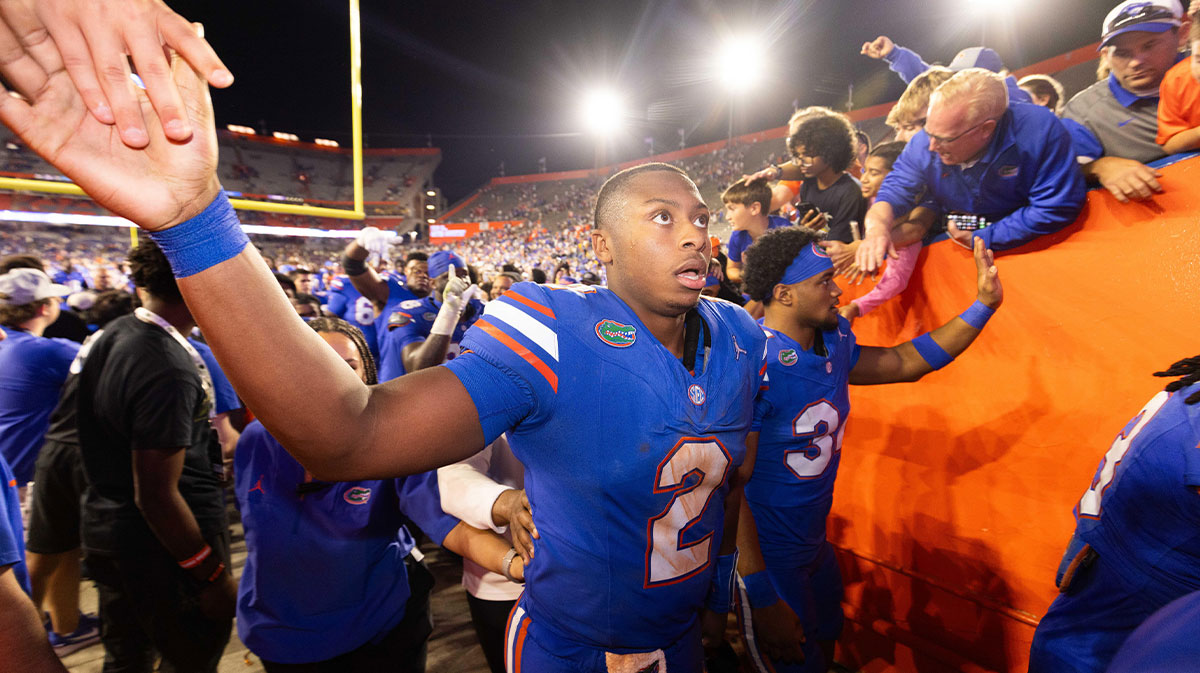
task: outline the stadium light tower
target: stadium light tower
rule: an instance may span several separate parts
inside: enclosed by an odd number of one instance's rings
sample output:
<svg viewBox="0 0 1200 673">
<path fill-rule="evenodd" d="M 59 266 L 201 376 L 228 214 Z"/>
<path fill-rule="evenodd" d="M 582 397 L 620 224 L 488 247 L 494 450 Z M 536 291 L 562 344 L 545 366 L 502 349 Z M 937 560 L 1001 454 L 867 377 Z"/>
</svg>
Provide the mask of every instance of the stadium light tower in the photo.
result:
<svg viewBox="0 0 1200 673">
<path fill-rule="evenodd" d="M 734 105 L 738 97 L 751 89 L 759 82 L 765 63 L 764 57 L 768 47 L 766 40 L 746 34 L 728 36 L 715 53 L 715 65 L 716 79 L 723 85 L 729 94 L 729 116 L 728 141 L 731 145 L 734 132 Z"/>
</svg>

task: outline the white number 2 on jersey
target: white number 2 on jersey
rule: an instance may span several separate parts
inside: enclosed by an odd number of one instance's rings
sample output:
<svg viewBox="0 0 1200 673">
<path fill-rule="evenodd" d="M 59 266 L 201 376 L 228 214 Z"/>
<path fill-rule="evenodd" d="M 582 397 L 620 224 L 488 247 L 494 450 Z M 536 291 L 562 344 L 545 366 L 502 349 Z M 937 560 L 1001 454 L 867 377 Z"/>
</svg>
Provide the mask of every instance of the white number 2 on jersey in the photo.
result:
<svg viewBox="0 0 1200 673">
<path fill-rule="evenodd" d="M 649 520 L 646 556 L 646 587 L 665 585 L 683 580 L 700 570 L 709 562 L 713 531 L 686 545 L 682 540 L 683 534 L 704 515 L 716 488 L 724 482 L 731 462 L 730 455 L 715 438 L 685 438 L 676 445 L 658 467 L 654 489 L 655 493 L 674 492 L 668 507 L 659 515 Z"/>
<path fill-rule="evenodd" d="M 1131 420 L 1114 441 L 1106 453 L 1098 475 L 1088 491 L 1084 494 L 1079 503 L 1079 512 L 1081 516 L 1096 518 L 1100 516 L 1102 505 L 1101 500 L 1104 492 L 1113 480 L 1117 468 L 1137 435 L 1169 399 L 1170 394 L 1164 391 L 1159 393 Z"/>
<path fill-rule="evenodd" d="M 844 430 L 840 423 L 840 415 L 836 407 L 826 400 L 822 399 L 809 405 L 799 413 L 793 422 L 793 433 L 795 437 L 808 440 L 801 448 L 786 450 L 785 455 L 785 462 L 796 477 L 802 480 L 813 479 L 823 474 L 831 459 L 834 452 L 840 451 Z"/>
<path fill-rule="evenodd" d="M 367 325 L 373 323 L 375 319 L 375 311 L 372 301 L 365 297 L 359 297 L 354 304 L 354 317 L 357 323 L 361 325 Z"/>
</svg>

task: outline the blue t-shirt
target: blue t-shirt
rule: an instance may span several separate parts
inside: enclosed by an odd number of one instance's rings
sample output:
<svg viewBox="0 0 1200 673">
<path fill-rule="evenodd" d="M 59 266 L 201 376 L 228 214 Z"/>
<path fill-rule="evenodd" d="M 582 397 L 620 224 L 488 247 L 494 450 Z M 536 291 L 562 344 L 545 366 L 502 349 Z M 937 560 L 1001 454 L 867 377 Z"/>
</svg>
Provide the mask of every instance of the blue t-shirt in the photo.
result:
<svg viewBox="0 0 1200 673">
<path fill-rule="evenodd" d="M 775 562 L 791 566 L 802 565 L 811 560 L 825 539 L 825 522 L 831 508 L 845 426 L 850 409 L 848 393 L 849 374 L 857 362 L 861 351 L 847 319 L 839 317 L 837 328 L 819 333 L 827 354 L 805 349 L 784 333 L 763 326 L 767 339 L 767 372 L 757 398 L 752 429 L 760 433 L 753 474 L 744 491 L 755 518 L 763 554 Z"/>
<path fill-rule="evenodd" d="M 540 532 L 522 600 L 533 622 L 567 640 L 616 653 L 654 650 L 678 641 L 698 627 L 700 611 L 712 581 L 713 561 L 720 548 L 730 474 L 741 464 L 763 365 L 764 335 L 745 311 L 731 303 L 702 297 L 696 309 L 711 347 L 697 357 L 692 372 L 656 339 L 624 301 L 608 288 L 589 286 L 555 287 L 523 282 L 488 304 L 484 315 L 466 334 L 461 355 L 446 365 L 460 378 L 474 401 L 488 444 L 504 431 L 515 455 L 527 468 L 524 485 Z"/>
<path fill-rule="evenodd" d="M 1106 673 L 1176 673 L 1193 670 L 1200 659 L 1200 590 L 1177 599 L 1153 614 L 1126 639 L 1109 666 Z"/>
<path fill-rule="evenodd" d="M 188 341 L 197 349 L 210 373 L 213 382 L 215 401 L 215 414 L 222 414 L 243 407 L 232 385 L 218 363 L 210 348 L 204 343 L 189 336 Z"/>
<path fill-rule="evenodd" d="M 19 502 L 17 482 L 6 460 L 0 455 L 0 476 L 4 480 L 0 487 L 0 567 L 11 566 L 19 583 L 28 595 L 32 593 L 25 561 L 24 534 Z"/>
<path fill-rule="evenodd" d="M 52 278 L 53 282 L 67 286 L 72 294 L 87 288 L 92 284 L 89 275 L 77 269 L 74 269 L 69 273 L 62 270 L 57 271 Z"/>
<path fill-rule="evenodd" d="M 7 338 L 0 342 L 0 453 L 9 463 L 20 487 L 33 479 L 35 463 L 49 425 L 49 417 L 57 404 L 62 387 L 68 375 L 71 363 L 80 347 L 79 343 L 64 339 L 39 337 L 20 330 L 2 327 Z"/>
<path fill-rule="evenodd" d="M 388 314 L 380 333 L 380 348 L 381 354 L 378 377 L 380 382 L 394 379 L 406 373 L 402 357 L 403 349 L 410 344 L 423 342 L 427 339 L 441 305 L 431 295 L 424 298 L 401 301 Z M 453 359 L 459 353 L 459 345 L 468 328 L 483 314 L 484 306 L 479 300 L 472 299 L 463 313 L 451 337 L 451 344 L 447 351 L 446 361 Z"/>
<path fill-rule="evenodd" d="M 1200 383 L 1173 393 L 1159 392 L 1120 432 L 1101 462 L 1090 487 L 1075 507 L 1076 535 L 1090 546 L 1145 596 L 1164 604 L 1184 594 L 1200 589 L 1200 495 L 1196 489 L 1200 484 L 1200 404 L 1186 405 L 1183 399 L 1200 390 Z"/>
<path fill-rule="evenodd" d="M 730 235 L 727 244 L 727 255 L 730 261 L 741 263 L 743 253 L 753 242 L 749 233 L 745 230 L 734 230 Z M 791 225 L 791 223 L 788 219 L 778 216 L 768 216 L 768 230 Z"/>
<path fill-rule="evenodd" d="M 281 663 L 306 663 L 322 661 L 353 650 L 391 631 L 403 617 L 409 588 L 404 560 L 415 544 L 404 524 L 405 514 L 439 545 L 459 521 L 441 511 L 435 471 L 398 479 L 327 483 L 308 480 L 304 468 L 255 420 L 242 432 L 235 455 L 235 490 L 245 530 L 247 555 L 239 589 L 237 612 L 238 635 L 250 650 L 264 659 Z"/>
<path fill-rule="evenodd" d="M 328 295 L 327 307 L 332 314 L 348 322 L 361 330 L 371 351 L 378 363 L 380 357 L 375 324 L 376 312 L 371 300 L 361 295 L 354 287 L 348 276 L 340 275 L 335 277 L 331 283 Z"/>
</svg>

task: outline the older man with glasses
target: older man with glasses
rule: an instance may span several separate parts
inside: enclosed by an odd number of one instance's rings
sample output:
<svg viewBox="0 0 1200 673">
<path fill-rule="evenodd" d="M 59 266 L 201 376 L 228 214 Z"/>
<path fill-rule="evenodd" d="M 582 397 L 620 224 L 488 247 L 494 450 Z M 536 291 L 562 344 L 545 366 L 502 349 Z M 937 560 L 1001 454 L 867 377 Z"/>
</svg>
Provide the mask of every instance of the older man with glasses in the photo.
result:
<svg viewBox="0 0 1200 673">
<path fill-rule="evenodd" d="M 887 177 L 866 217 L 867 232 L 855 258 L 863 271 L 875 271 L 889 254 L 895 255 L 890 236 L 897 212 L 903 215 L 917 205 L 932 207 L 946 216 L 950 238 L 970 249 L 972 237 L 980 237 L 988 249 L 1008 250 L 1065 227 L 1076 218 L 1085 200 L 1085 185 L 1073 152 L 1069 134 L 1052 112 L 1039 106 L 1019 104 L 1010 106 L 1003 78 L 986 70 L 974 68 L 960 72 L 940 86 L 931 96 L 925 127 L 912 138 Z"/>
</svg>

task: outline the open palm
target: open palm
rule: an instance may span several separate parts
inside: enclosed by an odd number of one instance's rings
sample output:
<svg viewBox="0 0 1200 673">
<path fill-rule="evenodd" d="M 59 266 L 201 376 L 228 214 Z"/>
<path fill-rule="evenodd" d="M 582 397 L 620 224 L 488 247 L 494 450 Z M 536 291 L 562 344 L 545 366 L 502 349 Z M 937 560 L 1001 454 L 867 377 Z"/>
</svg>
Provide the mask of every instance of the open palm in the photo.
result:
<svg viewBox="0 0 1200 673">
<path fill-rule="evenodd" d="M 0 119 L 31 148 L 89 194 L 97 203 L 149 230 L 163 229 L 196 215 L 210 203 L 220 188 L 216 177 L 217 145 L 211 103 L 206 84 L 180 59 L 173 59 L 172 72 L 195 132 L 187 142 L 168 141 L 145 93 L 139 92 L 143 114 L 150 140 L 144 149 L 131 149 L 123 143 L 115 127 L 98 122 L 89 112 L 51 43 L 26 49 L 24 56 L 3 65 L 3 75 L 23 95 L 24 99 L 9 95 L 0 100 Z"/>
</svg>

